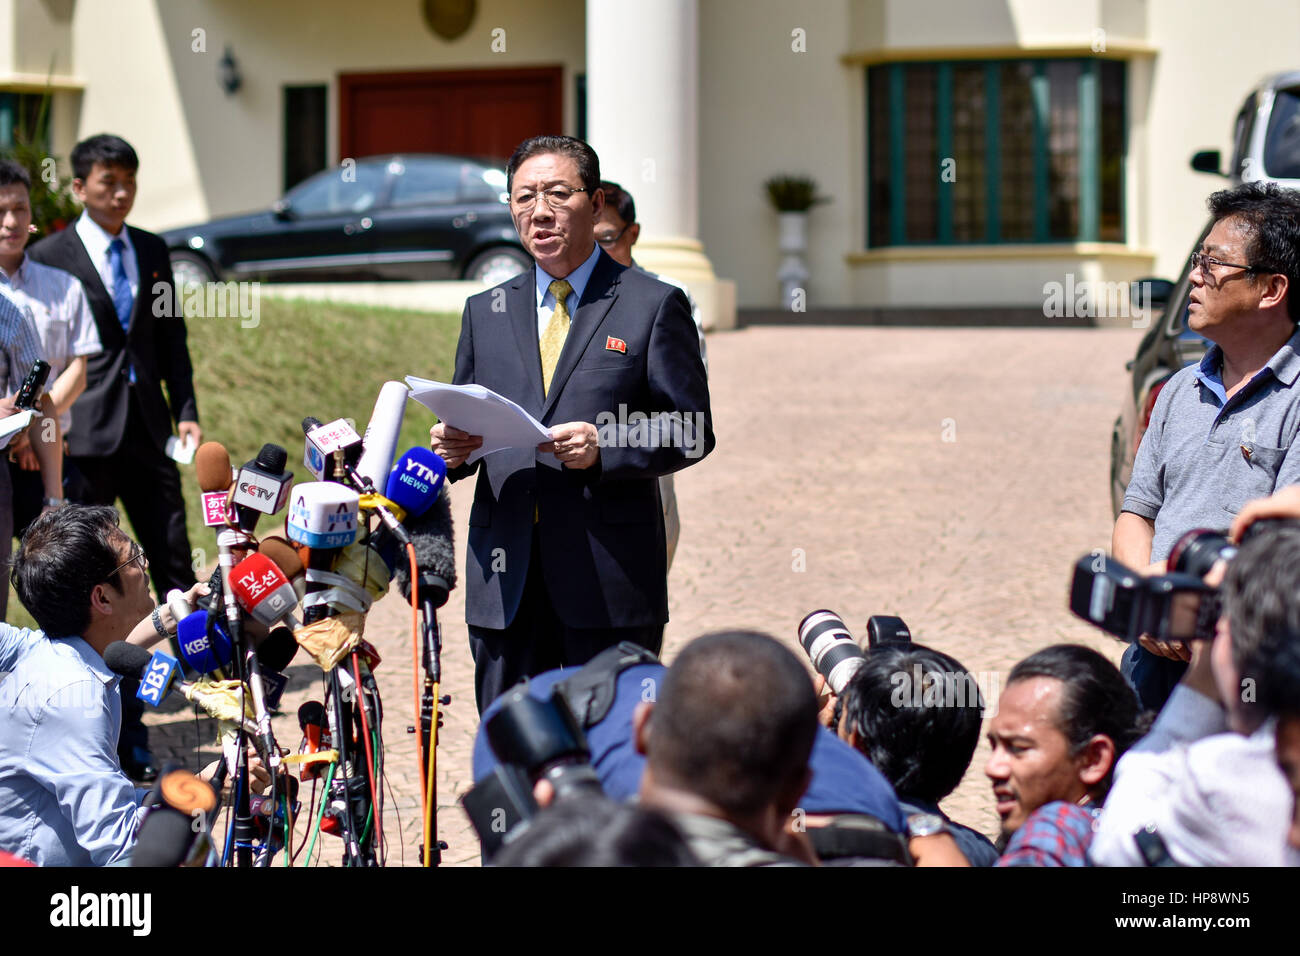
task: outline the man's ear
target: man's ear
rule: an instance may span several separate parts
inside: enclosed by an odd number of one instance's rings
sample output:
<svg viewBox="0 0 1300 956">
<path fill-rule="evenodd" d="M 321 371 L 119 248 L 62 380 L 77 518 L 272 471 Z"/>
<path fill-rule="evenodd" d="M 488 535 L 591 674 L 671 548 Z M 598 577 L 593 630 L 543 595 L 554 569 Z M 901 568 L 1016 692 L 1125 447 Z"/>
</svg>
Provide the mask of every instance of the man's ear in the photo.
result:
<svg viewBox="0 0 1300 956">
<path fill-rule="evenodd" d="M 104 615 L 111 614 L 113 609 L 111 597 L 108 593 L 107 585 L 103 583 L 95 585 L 90 594 L 90 606 L 92 610 Z"/>
<path fill-rule="evenodd" d="M 72 179 L 72 192 L 75 199 L 84 205 L 85 199 L 85 194 L 86 186 L 85 181 L 79 178 Z"/>
<path fill-rule="evenodd" d="M 599 219 L 603 211 L 605 204 L 605 195 L 602 188 L 597 188 L 591 195 L 592 206 L 593 210 L 593 223 Z"/>
<path fill-rule="evenodd" d="M 645 757 L 648 753 L 648 743 L 650 735 L 650 718 L 655 705 L 651 702 L 643 701 L 636 706 L 632 719 L 634 741 L 636 752 Z"/>
<path fill-rule="evenodd" d="M 1076 759 L 1078 775 L 1081 782 L 1090 789 L 1098 785 L 1113 768 L 1116 757 L 1116 749 L 1113 740 L 1105 735 L 1097 734 L 1090 739 Z"/>
<path fill-rule="evenodd" d="M 639 223 L 633 223 L 628 227 L 629 237 L 629 245 L 635 245 L 639 238 L 641 228 Z"/>
<path fill-rule="evenodd" d="M 1271 308 L 1282 304 L 1287 297 L 1289 281 L 1285 274 L 1271 274 L 1268 278 L 1264 293 L 1260 301 L 1260 308 Z"/>
</svg>

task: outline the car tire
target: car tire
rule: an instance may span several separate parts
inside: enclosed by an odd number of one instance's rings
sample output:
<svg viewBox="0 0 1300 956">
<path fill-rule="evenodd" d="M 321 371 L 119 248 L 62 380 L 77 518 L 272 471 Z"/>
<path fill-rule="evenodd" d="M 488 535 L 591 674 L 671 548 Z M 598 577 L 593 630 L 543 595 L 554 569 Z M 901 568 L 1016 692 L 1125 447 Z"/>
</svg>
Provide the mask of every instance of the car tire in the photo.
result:
<svg viewBox="0 0 1300 956">
<path fill-rule="evenodd" d="M 178 289 L 182 289 L 186 283 L 205 283 L 213 281 L 217 278 L 211 265 L 202 255 L 180 251 L 171 251 L 169 255 L 172 269 L 173 277 Z"/>
<path fill-rule="evenodd" d="M 1110 482 L 1110 494 L 1112 505 L 1113 517 L 1117 520 L 1121 511 L 1126 491 L 1125 487 L 1121 480 L 1126 449 L 1126 444 L 1121 433 L 1122 417 L 1115 421 L 1112 432 Z"/>
<path fill-rule="evenodd" d="M 480 252 L 471 259 L 464 270 L 463 278 L 490 286 L 499 284 L 530 268 L 533 262 L 521 248 L 509 246 L 495 246 Z"/>
</svg>

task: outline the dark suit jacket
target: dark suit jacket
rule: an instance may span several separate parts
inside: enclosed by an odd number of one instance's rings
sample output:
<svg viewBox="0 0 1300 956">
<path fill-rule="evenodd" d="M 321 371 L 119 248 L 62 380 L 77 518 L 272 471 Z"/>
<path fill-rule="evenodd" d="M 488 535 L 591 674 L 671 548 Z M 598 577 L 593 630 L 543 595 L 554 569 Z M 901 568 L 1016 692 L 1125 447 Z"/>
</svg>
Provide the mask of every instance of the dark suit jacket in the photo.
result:
<svg viewBox="0 0 1300 956">
<path fill-rule="evenodd" d="M 697 461 L 714 448 L 708 386 L 688 302 L 681 290 L 620 265 L 602 251 L 576 310 L 546 399 L 543 392 L 537 325 L 535 270 L 530 270 L 466 301 L 456 361 L 454 384 L 478 383 L 515 401 L 546 425 L 582 420 L 603 427 L 599 466 L 587 470 L 563 469 L 550 454 L 539 457 L 534 449 L 505 449 L 448 472 L 453 481 L 479 471 L 468 536 L 466 620 L 471 625 L 500 629 L 511 623 L 519 607 L 530 560 L 535 503 L 541 516 L 537 528 L 546 584 L 557 615 L 572 627 L 630 627 L 662 624 L 668 620 L 665 537 L 657 478 Z M 700 425 L 692 447 L 661 440 L 652 447 L 633 447 L 611 422 L 625 405 L 624 421 L 632 413 L 684 412 Z"/>
<path fill-rule="evenodd" d="M 68 437 L 69 453 L 74 456 L 108 456 L 117 450 L 125 432 L 129 407 L 129 366 L 136 368 L 135 388 L 148 430 L 161 451 L 172 432 L 171 421 L 198 420 L 183 314 L 175 295 L 168 253 L 163 241 L 154 234 L 127 226 L 139 268 L 139 288 L 128 332 L 123 332 L 112 300 L 73 225 L 32 245 L 29 254 L 34 260 L 72 273 L 82 281 L 104 351 L 87 359 L 87 388 L 73 405 L 73 424 Z M 160 383 L 166 382 L 171 402 L 171 414 Z"/>
</svg>

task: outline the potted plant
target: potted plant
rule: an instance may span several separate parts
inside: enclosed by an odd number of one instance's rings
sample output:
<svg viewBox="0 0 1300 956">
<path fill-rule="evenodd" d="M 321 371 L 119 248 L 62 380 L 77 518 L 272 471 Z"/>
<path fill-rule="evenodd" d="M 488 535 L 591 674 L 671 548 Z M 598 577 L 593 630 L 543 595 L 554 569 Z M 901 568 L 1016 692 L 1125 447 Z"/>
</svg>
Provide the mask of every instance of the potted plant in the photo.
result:
<svg viewBox="0 0 1300 956">
<path fill-rule="evenodd" d="M 802 311 L 806 303 L 806 288 L 810 274 L 804 258 L 807 248 L 807 215 L 812 206 L 829 201 L 827 197 L 818 196 L 815 182 L 809 177 L 778 175 L 766 181 L 765 186 L 769 198 L 779 215 L 779 248 L 783 257 L 777 276 L 781 283 L 783 308 Z"/>
</svg>

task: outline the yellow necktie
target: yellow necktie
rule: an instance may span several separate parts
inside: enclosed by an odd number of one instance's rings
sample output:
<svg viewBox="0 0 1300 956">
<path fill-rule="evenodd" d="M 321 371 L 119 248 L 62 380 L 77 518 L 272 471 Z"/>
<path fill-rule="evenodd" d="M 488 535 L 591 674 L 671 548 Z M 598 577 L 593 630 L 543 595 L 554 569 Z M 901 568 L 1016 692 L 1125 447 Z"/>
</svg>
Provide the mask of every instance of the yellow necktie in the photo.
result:
<svg viewBox="0 0 1300 956">
<path fill-rule="evenodd" d="M 544 395 L 548 393 L 550 384 L 570 326 L 570 317 L 565 300 L 572 292 L 572 286 L 566 280 L 558 279 L 550 283 L 549 290 L 554 297 L 556 304 L 552 315 L 539 340 L 539 345 L 543 378 Z"/>
</svg>

